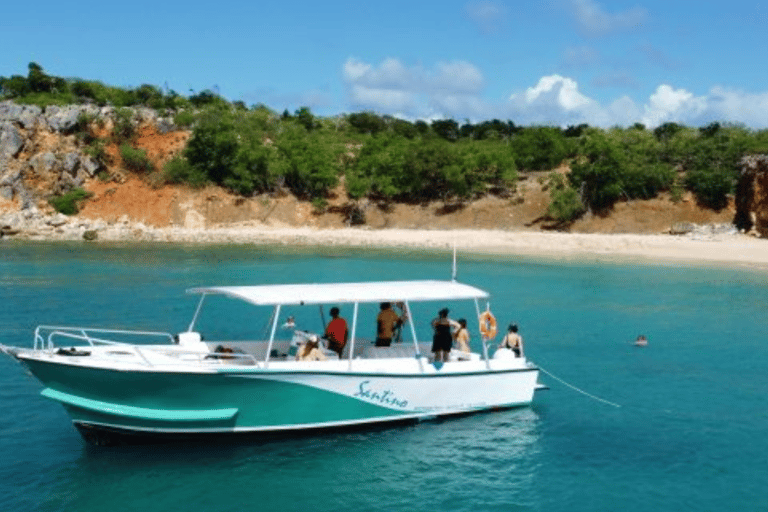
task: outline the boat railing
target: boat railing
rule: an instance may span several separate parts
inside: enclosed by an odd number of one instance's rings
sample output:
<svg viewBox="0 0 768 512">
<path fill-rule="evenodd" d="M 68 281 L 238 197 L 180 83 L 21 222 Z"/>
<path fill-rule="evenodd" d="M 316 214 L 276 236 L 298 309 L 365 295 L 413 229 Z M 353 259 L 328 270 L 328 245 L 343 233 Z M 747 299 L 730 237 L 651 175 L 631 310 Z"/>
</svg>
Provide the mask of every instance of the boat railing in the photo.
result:
<svg viewBox="0 0 768 512">
<path fill-rule="evenodd" d="M 161 346 L 154 345 L 150 350 L 155 353 L 160 353 L 177 357 L 182 356 L 188 361 L 193 360 L 199 362 L 221 360 L 233 360 L 241 364 L 248 364 L 259 366 L 259 363 L 252 354 L 233 352 L 203 352 L 192 350 L 185 350 L 177 345 L 175 337 L 171 333 L 160 332 L 110 329 L 83 327 L 46 326 L 42 325 L 35 328 L 34 341 L 34 350 L 51 350 L 63 345 L 56 342 L 56 338 L 65 338 L 71 340 L 76 340 L 91 347 L 99 346 L 114 346 L 133 353 L 147 365 L 154 367 L 162 364 L 150 360 L 139 345 L 122 341 L 117 341 L 103 338 L 98 335 L 120 335 L 141 338 L 159 338 L 168 344 L 169 350 L 163 350 Z"/>
<path fill-rule="evenodd" d="M 102 344 L 129 345 L 129 343 L 105 339 L 98 337 L 98 335 L 117 335 L 137 337 L 153 337 L 160 338 L 173 345 L 174 341 L 174 337 L 170 333 L 162 332 L 109 329 L 88 327 L 54 326 L 40 325 L 35 329 L 34 340 L 34 349 L 39 350 L 55 348 L 54 338 L 58 336 L 85 341 L 89 345 Z"/>
</svg>

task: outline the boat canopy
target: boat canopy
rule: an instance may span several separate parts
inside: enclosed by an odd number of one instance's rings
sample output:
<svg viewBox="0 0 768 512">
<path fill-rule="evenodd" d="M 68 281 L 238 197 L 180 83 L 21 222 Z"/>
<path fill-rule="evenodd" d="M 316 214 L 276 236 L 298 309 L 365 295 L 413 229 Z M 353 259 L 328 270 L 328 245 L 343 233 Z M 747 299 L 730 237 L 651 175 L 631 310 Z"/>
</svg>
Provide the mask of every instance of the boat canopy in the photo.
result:
<svg viewBox="0 0 768 512">
<path fill-rule="evenodd" d="M 216 294 L 238 299 L 257 305 L 295 305 L 312 304 L 389 302 L 404 301 L 411 302 L 449 300 L 484 299 L 489 296 L 487 292 L 474 287 L 453 281 L 420 280 L 414 281 L 365 282 L 358 283 L 292 284 L 248 286 L 203 287 L 189 289 L 186 293 L 197 294 Z"/>
</svg>

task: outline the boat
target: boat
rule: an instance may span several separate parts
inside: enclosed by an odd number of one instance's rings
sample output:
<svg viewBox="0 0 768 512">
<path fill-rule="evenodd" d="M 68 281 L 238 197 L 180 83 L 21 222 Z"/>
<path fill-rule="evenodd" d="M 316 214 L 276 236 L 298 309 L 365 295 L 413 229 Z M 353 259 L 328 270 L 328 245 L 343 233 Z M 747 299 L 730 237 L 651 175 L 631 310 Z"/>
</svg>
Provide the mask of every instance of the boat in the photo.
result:
<svg viewBox="0 0 768 512">
<path fill-rule="evenodd" d="M 87 443 L 104 444 L 149 438 L 181 438 L 214 435 L 299 433 L 422 420 L 531 405 L 540 369 L 523 357 L 503 348 L 491 354 L 496 345 L 484 337 L 477 353 L 451 351 L 448 361 L 434 361 L 431 352 L 431 340 L 419 340 L 416 326 L 428 332 L 431 318 L 415 319 L 411 308 L 427 309 L 422 303 L 470 302 L 464 305 L 482 321 L 489 318 L 489 293 L 458 281 L 419 280 L 409 281 L 199 287 L 186 292 L 201 296 L 187 330 L 178 334 L 83 327 L 37 326 L 32 348 L 1 346 L 2 351 L 14 357 L 43 385 L 42 396 L 62 404 Z M 207 340 L 195 327 L 203 308 L 216 296 L 235 300 L 270 312 L 267 332 L 257 340 Z M 290 314 L 296 310 L 306 316 L 306 306 L 322 307 L 339 304 L 352 312 L 348 326 L 349 339 L 341 354 L 328 350 L 318 332 L 298 329 Z M 401 341 L 380 347 L 363 335 L 372 331 L 371 320 L 358 318 L 362 308 L 373 308 L 384 302 L 399 304 L 402 310 Z M 317 342 L 324 360 L 304 361 L 293 355 L 309 341 Z"/>
</svg>

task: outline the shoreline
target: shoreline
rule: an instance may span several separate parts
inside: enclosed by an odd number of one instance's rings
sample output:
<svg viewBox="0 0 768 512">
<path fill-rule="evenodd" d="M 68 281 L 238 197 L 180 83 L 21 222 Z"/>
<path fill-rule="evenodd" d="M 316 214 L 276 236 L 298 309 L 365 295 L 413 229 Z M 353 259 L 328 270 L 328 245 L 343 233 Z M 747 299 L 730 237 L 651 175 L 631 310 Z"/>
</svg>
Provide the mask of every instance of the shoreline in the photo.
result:
<svg viewBox="0 0 768 512">
<path fill-rule="evenodd" d="M 114 223 L 53 215 L 43 223 L 23 227 L 18 233 L 0 238 L 0 247 L 3 241 L 82 241 L 86 231 L 95 231 L 98 239 L 88 243 L 113 242 L 148 242 L 205 245 L 212 244 L 263 245 L 375 249 L 423 249 L 435 251 L 451 251 L 455 245 L 459 252 L 486 255 L 538 257 L 557 260 L 569 260 L 593 257 L 603 260 L 625 260 L 639 259 L 645 262 L 709 264 L 743 267 L 768 268 L 768 241 L 732 231 L 702 230 L 683 235 L 657 234 L 593 234 L 529 231 L 482 230 L 465 229 L 443 230 L 347 228 L 325 229 L 265 225 L 260 223 L 245 223 L 234 225 L 190 228 L 174 227 L 157 228 L 124 220 Z"/>
</svg>

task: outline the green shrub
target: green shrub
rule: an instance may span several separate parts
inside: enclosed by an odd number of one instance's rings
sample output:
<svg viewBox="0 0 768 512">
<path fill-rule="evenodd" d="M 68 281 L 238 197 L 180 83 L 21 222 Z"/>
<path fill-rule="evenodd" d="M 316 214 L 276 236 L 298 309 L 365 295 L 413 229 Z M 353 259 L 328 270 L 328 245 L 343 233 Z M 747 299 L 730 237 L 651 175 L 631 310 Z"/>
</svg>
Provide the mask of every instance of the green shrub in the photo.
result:
<svg viewBox="0 0 768 512">
<path fill-rule="evenodd" d="M 670 197 L 673 202 L 676 203 L 680 202 L 682 200 L 684 189 L 683 185 L 680 180 L 676 178 L 670 188 Z"/>
<path fill-rule="evenodd" d="M 562 224 L 571 222 L 581 216 L 586 210 L 579 194 L 568 182 L 563 175 L 556 173 L 551 173 L 547 181 L 550 194 L 550 203 L 547 209 L 547 214 L 549 218 Z"/>
<path fill-rule="evenodd" d="M 95 138 L 91 133 L 91 125 L 96 119 L 95 115 L 82 111 L 79 115 L 75 126 L 73 130 L 76 138 L 84 144 L 89 144 L 95 140 Z"/>
<path fill-rule="evenodd" d="M 553 169 L 562 163 L 569 153 L 562 131 L 558 128 L 545 126 L 535 126 L 518 130 L 510 140 L 510 145 L 512 152 L 515 156 L 518 169 L 537 170 Z"/>
<path fill-rule="evenodd" d="M 328 141 L 318 134 L 317 130 L 308 133 L 304 127 L 293 122 L 286 126 L 275 141 L 276 152 L 270 154 L 266 162 L 268 166 L 259 165 L 256 169 L 259 176 L 268 179 L 272 176 L 281 178 L 287 187 L 298 197 L 306 198 L 323 197 L 338 183 L 339 175 L 339 167 L 337 153 Z M 265 157 L 259 156 L 257 162 L 263 162 Z"/>
<path fill-rule="evenodd" d="M 194 113 L 188 110 L 182 110 L 177 113 L 174 117 L 174 124 L 179 127 L 183 128 L 187 128 L 191 127 L 195 120 L 195 116 Z"/>
<path fill-rule="evenodd" d="M 67 215 L 71 215 L 76 214 L 79 210 L 79 204 L 86 199 L 92 196 L 91 193 L 80 188 L 77 188 L 65 194 L 53 197 L 49 199 L 49 202 L 57 212 Z"/>
<path fill-rule="evenodd" d="M 120 146 L 120 152 L 125 168 L 131 171 L 143 173 L 151 172 L 153 170 L 153 166 L 148 157 L 145 150 L 133 148 L 133 147 L 126 143 Z"/>
<path fill-rule="evenodd" d="M 197 188 L 204 186 L 207 182 L 206 176 L 190 164 L 188 160 L 181 155 L 177 155 L 168 161 L 163 168 L 163 178 L 167 183 L 184 184 Z"/>
<path fill-rule="evenodd" d="M 51 105 L 64 106 L 75 103 L 75 98 L 70 92 L 60 93 L 38 92 L 40 93 L 31 93 L 24 96 L 14 98 L 14 102 L 21 104 L 35 105 L 43 109 Z"/>
<path fill-rule="evenodd" d="M 135 133 L 135 129 L 133 119 L 133 111 L 127 108 L 117 108 L 114 114 L 113 135 L 116 140 L 123 141 L 131 139 Z"/>
<path fill-rule="evenodd" d="M 373 112 L 361 112 L 347 115 L 347 121 L 352 128 L 358 133 L 363 134 L 375 134 L 382 131 L 386 128 L 386 124 L 382 118 Z"/>
<path fill-rule="evenodd" d="M 694 193 L 699 203 L 712 209 L 719 210 L 727 206 L 728 202 L 727 195 L 733 191 L 735 180 L 735 175 L 731 172 L 718 170 L 714 171 L 710 171 L 697 169 L 687 173 L 685 181 L 686 188 Z"/>
<path fill-rule="evenodd" d="M 571 166 L 571 172 L 568 177 L 572 188 L 582 191 L 584 203 L 595 210 L 604 210 L 610 208 L 623 194 L 623 184 L 622 177 L 627 168 L 626 155 L 604 132 L 596 130 L 589 130 L 589 134 L 582 142 L 579 158 Z"/>
<path fill-rule="evenodd" d="M 105 142 L 100 139 L 93 139 L 83 150 L 84 154 L 85 153 L 98 162 L 103 165 L 107 163 L 108 158 L 107 153 L 105 147 Z"/>
<path fill-rule="evenodd" d="M 631 199 L 650 199 L 656 197 L 661 190 L 668 190 L 672 187 L 675 177 L 675 171 L 667 165 L 663 164 L 641 166 L 640 167 L 629 165 L 621 177 L 623 192 Z"/>
<path fill-rule="evenodd" d="M 196 125 L 184 151 L 184 155 L 188 162 L 208 179 L 217 184 L 223 184 L 224 179 L 230 174 L 235 165 L 239 145 L 238 140 L 238 135 L 235 128 L 235 119 L 232 112 L 225 109 L 210 108 L 200 113 Z"/>
<path fill-rule="evenodd" d="M 320 214 L 324 212 L 328 206 L 328 202 L 326 198 L 322 197 L 314 197 L 311 202 L 315 213 Z"/>
</svg>

